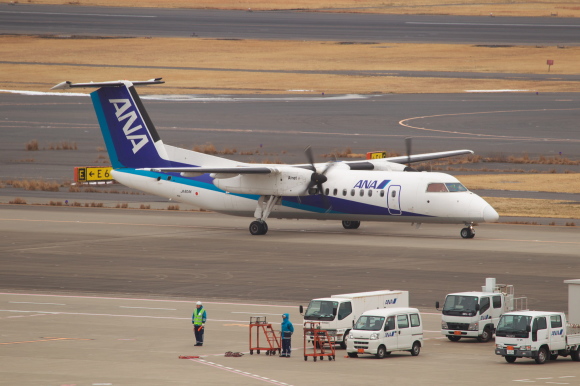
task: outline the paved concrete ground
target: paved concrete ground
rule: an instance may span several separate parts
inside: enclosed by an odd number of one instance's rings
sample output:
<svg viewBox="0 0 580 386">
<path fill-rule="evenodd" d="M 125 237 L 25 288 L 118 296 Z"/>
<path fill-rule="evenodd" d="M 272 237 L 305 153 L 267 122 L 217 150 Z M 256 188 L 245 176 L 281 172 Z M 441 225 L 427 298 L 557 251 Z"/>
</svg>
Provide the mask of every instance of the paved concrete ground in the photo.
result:
<svg viewBox="0 0 580 386">
<path fill-rule="evenodd" d="M 371 357 L 345 358 L 345 350 L 337 350 L 335 362 L 305 360 L 300 327 L 301 318 L 295 305 L 205 302 L 208 314 L 206 341 L 203 347 L 194 347 L 190 317 L 194 301 L 74 296 L 30 295 L 2 293 L 0 297 L 0 323 L 2 330 L 0 349 L 2 385 L 189 385 L 193 384 L 216 385 L 232 384 L 249 385 L 354 385 L 384 383 L 395 384 L 475 385 L 516 385 L 521 383 L 573 385 L 580 381 L 578 365 L 566 357 L 539 367 L 532 360 L 522 360 L 510 365 L 493 353 L 493 343 L 478 343 L 474 341 L 450 342 L 439 334 L 439 314 L 423 312 L 425 340 L 421 354 L 416 358 L 405 352 L 396 352 L 382 361 Z M 293 338 L 293 355 L 289 359 L 249 353 L 249 316 L 265 315 L 277 330 L 282 312 L 289 312 L 298 330 Z M 224 357 L 225 351 L 244 352 L 242 357 Z M 201 356 L 194 359 L 178 359 L 179 356 Z"/>
<path fill-rule="evenodd" d="M 580 371 L 569 358 L 539 366 L 523 360 L 511 365 L 493 354 L 493 345 L 468 342 L 451 343 L 439 335 L 439 316 L 432 306 L 448 292 L 479 289 L 486 277 L 498 277 L 498 282 L 514 284 L 518 295 L 528 295 L 530 308 L 567 311 L 567 289 L 562 280 L 576 278 L 579 241 L 577 229 L 569 227 L 539 227 L 487 224 L 478 227 L 475 240 L 460 239 L 458 226 L 425 225 L 419 230 L 400 224 L 364 223 L 358 231 L 346 231 L 336 222 L 270 220 L 270 232 L 262 238 L 248 235 L 248 219 L 208 213 L 15 206 L 0 206 L 0 385 L 124 385 L 253 384 L 303 385 L 368 384 L 387 381 L 400 384 L 423 383 L 449 385 L 518 384 L 522 382 L 577 384 Z M 303 360 L 299 332 L 294 340 L 295 355 L 289 359 L 247 354 L 240 358 L 223 357 L 226 351 L 248 352 L 248 316 L 263 315 L 278 323 L 282 312 L 289 312 L 297 325 L 302 321 L 296 307 L 317 296 L 387 288 L 410 290 L 411 305 L 423 310 L 427 340 L 420 356 L 416 358 L 401 352 L 381 361 L 372 358 L 346 359 L 342 350 L 334 362 Z M 203 300 L 209 312 L 207 343 L 201 348 L 194 347 L 190 319 L 194 301 Z M 202 354 L 202 359 L 183 360 L 177 356 Z"/>
</svg>

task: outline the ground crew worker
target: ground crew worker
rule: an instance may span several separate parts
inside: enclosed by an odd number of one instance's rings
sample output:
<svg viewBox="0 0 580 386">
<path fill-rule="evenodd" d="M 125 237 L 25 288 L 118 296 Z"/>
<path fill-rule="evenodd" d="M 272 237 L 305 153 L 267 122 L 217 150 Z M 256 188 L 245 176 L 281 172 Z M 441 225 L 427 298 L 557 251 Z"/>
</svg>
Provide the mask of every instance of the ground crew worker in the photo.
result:
<svg viewBox="0 0 580 386">
<path fill-rule="evenodd" d="M 201 301 L 196 302 L 196 307 L 193 312 L 192 319 L 193 329 L 195 334 L 196 342 L 195 346 L 201 346 L 203 345 L 205 325 L 206 319 L 207 317 L 205 309 L 204 309 Z"/>
<path fill-rule="evenodd" d="M 282 351 L 281 352 L 280 357 L 291 357 L 291 336 L 294 331 L 293 325 L 290 321 L 288 312 L 282 315 L 283 320 L 281 326 Z"/>
</svg>

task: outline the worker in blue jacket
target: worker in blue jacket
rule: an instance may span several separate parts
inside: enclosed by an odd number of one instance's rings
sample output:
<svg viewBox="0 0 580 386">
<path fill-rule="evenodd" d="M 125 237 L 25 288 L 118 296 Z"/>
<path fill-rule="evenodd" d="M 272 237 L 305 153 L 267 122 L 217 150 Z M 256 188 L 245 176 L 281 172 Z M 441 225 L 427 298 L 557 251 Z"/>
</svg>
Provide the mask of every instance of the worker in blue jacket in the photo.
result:
<svg viewBox="0 0 580 386">
<path fill-rule="evenodd" d="M 283 320 L 281 326 L 282 351 L 281 352 L 280 357 L 291 357 L 291 336 L 294 331 L 293 325 L 290 321 L 288 312 L 282 315 Z"/>
<path fill-rule="evenodd" d="M 195 346 L 201 346 L 203 345 L 205 325 L 206 320 L 207 316 L 205 309 L 204 309 L 201 301 L 196 302 L 196 307 L 193 312 L 192 319 L 193 328 L 196 338 L 196 342 Z"/>
</svg>

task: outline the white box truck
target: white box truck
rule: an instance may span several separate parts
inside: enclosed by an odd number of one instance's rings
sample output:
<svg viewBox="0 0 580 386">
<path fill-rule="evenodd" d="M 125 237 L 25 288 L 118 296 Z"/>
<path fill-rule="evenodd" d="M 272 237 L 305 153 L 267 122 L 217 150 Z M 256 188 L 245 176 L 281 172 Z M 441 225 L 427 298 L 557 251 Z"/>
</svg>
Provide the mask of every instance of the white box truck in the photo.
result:
<svg viewBox="0 0 580 386">
<path fill-rule="evenodd" d="M 565 313 L 557 312 L 525 311 L 505 313 L 501 318 L 496 331 L 496 342 L 495 353 L 504 357 L 508 363 L 513 363 L 518 358 L 532 358 L 539 364 L 545 363 L 548 359 L 555 360 L 559 356 L 566 356 L 570 355 L 573 361 L 580 361 L 580 328 L 567 324 Z"/>
<path fill-rule="evenodd" d="M 496 284 L 496 278 L 487 278 L 481 292 L 468 292 L 452 293 L 447 295 L 442 310 L 441 332 L 451 341 L 456 342 L 463 338 L 475 338 L 481 342 L 488 342 L 492 337 L 500 317 L 505 313 L 527 307 L 527 297 L 514 298 L 514 289 L 513 285 Z M 436 308 L 439 309 L 439 302 L 436 302 Z"/>
<path fill-rule="evenodd" d="M 333 295 L 329 298 L 320 298 L 311 300 L 305 312 L 300 305 L 300 313 L 304 315 L 304 326 L 310 322 L 316 322 L 320 323 L 320 328 L 327 330 L 336 337 L 336 341 L 345 350 L 348 337 L 348 333 L 352 328 L 355 322 L 362 313 L 369 310 L 386 308 L 405 307 L 409 307 L 409 295 L 408 291 L 401 291 L 383 290 L 378 291 Z M 307 337 L 308 343 L 312 342 L 311 338 Z"/>
<path fill-rule="evenodd" d="M 359 318 L 350 332 L 347 341 L 347 353 L 349 357 L 354 358 L 361 354 L 369 354 L 374 355 L 379 359 L 383 358 L 394 351 L 409 351 L 412 356 L 418 356 L 422 347 L 423 337 L 423 328 L 420 312 L 415 308 L 391 308 L 387 309 L 370 310 L 363 313 Z"/>
</svg>

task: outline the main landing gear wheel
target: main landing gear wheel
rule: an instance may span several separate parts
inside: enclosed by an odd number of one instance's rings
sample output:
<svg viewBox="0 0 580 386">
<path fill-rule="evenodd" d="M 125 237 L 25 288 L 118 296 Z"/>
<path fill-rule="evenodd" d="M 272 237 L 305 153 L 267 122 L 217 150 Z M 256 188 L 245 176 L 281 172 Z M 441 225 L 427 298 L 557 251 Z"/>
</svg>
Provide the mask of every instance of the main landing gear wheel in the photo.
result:
<svg viewBox="0 0 580 386">
<path fill-rule="evenodd" d="M 462 238 L 470 238 L 468 239 L 474 238 L 475 234 L 475 231 L 470 227 L 466 227 L 461 230 L 460 234 Z"/>
<path fill-rule="evenodd" d="M 252 235 L 263 235 L 267 233 L 268 229 L 266 222 L 257 221 L 253 221 L 249 226 L 249 230 Z"/>
<path fill-rule="evenodd" d="M 342 226 L 343 224 L 344 229 L 358 229 L 360 226 L 360 221 L 342 221 Z"/>
</svg>

